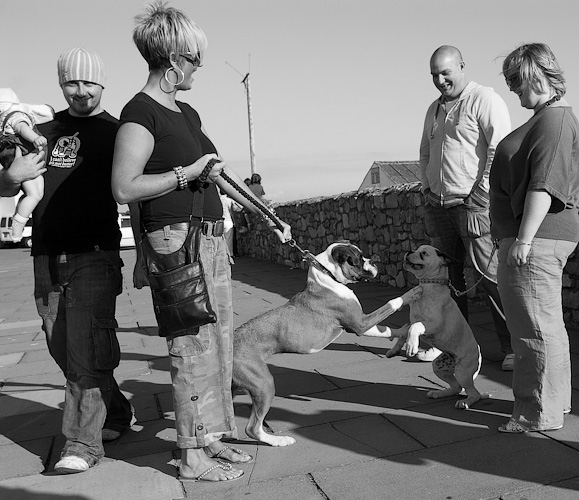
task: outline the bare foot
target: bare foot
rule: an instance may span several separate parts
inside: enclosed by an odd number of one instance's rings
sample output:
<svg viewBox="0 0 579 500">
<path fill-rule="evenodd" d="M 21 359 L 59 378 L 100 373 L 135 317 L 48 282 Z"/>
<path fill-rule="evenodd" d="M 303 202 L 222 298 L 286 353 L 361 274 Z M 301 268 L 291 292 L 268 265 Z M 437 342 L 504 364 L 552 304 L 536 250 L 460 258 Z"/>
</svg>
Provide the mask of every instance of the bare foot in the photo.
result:
<svg viewBox="0 0 579 500">
<path fill-rule="evenodd" d="M 215 441 L 203 449 L 210 458 L 229 461 L 230 463 L 239 464 L 249 463 L 253 461 L 253 457 L 242 450 L 234 447 L 225 445 L 220 441 Z"/>
</svg>

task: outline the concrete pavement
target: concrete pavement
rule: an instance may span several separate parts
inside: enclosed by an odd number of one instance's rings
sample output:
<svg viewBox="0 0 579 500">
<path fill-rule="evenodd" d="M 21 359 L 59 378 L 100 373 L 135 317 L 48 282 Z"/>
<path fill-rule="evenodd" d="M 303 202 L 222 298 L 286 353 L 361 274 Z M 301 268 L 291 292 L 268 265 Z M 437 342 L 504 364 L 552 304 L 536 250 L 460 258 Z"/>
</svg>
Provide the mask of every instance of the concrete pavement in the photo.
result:
<svg viewBox="0 0 579 500">
<path fill-rule="evenodd" d="M 275 355 L 269 362 L 276 379 L 277 395 L 266 421 L 272 432 L 293 435 L 298 443 L 282 449 L 257 444 L 243 433 L 249 410 L 247 395 L 236 394 L 234 399 L 240 438 L 236 445 L 257 457 L 254 463 L 241 466 L 246 472 L 242 479 L 229 483 L 180 483 L 176 478 L 178 457 L 165 341 L 158 338 L 148 290 L 134 290 L 131 278 L 135 250 L 123 250 L 125 285 L 118 302 L 118 332 L 123 354 L 116 376 L 122 390 L 132 400 L 138 421 L 120 440 L 106 445 L 106 459 L 86 473 L 62 477 L 51 472 L 64 442 L 60 432 L 65 380 L 47 350 L 33 300 L 32 260 L 27 249 L 0 249 L 0 500 L 159 500 L 196 499 L 307 500 L 438 499 L 571 500 L 579 497 L 579 380 L 574 376 L 574 408 L 561 431 L 504 436 L 496 428 L 509 417 L 512 405 L 511 374 L 500 371 L 501 355 L 487 310 L 472 310 L 471 322 L 485 360 L 477 382 L 478 389 L 493 395 L 465 412 L 454 408 L 454 399 L 428 400 L 425 392 L 440 385 L 429 364 L 399 358 L 385 359 L 385 353 L 393 342 L 345 334 L 325 350 L 313 355 Z M 305 286 L 305 271 L 241 257 L 233 268 L 234 305 L 236 325 L 282 303 Z M 367 312 L 401 293 L 397 290 L 366 282 L 354 287 Z M 579 367 L 579 331 L 570 331 L 574 368 Z M 402 325 L 408 316 L 407 309 L 393 315 L 386 324 Z"/>
</svg>

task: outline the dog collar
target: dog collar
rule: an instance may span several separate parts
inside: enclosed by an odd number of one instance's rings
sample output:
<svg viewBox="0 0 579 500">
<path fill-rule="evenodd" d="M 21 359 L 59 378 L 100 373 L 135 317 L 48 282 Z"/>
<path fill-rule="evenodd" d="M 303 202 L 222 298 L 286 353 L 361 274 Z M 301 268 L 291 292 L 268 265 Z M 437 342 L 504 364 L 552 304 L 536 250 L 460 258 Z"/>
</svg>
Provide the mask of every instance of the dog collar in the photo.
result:
<svg viewBox="0 0 579 500">
<path fill-rule="evenodd" d="M 419 280 L 419 284 L 438 284 L 448 286 L 450 286 L 450 280 L 446 279 L 421 279 L 423 280 Z"/>
<path fill-rule="evenodd" d="M 303 255 L 303 260 L 307 262 L 312 266 L 329 276 L 337 282 L 340 283 L 332 273 L 316 259 L 314 255 L 310 252 L 306 250 Z"/>
</svg>

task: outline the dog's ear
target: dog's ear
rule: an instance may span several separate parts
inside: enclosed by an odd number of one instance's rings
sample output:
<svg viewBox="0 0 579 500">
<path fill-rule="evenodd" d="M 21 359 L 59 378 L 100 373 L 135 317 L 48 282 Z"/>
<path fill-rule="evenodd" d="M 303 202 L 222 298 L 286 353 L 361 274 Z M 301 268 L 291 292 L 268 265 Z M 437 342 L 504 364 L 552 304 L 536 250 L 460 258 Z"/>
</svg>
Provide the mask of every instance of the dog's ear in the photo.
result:
<svg viewBox="0 0 579 500">
<path fill-rule="evenodd" d="M 333 261 L 340 265 L 346 262 L 352 266 L 359 266 L 361 261 L 361 251 L 356 247 L 352 245 L 345 245 L 337 244 L 332 250 L 331 254 Z"/>
<path fill-rule="evenodd" d="M 448 267 L 449 266 L 457 264 L 459 261 L 456 259 L 441 251 L 437 249 L 437 255 L 442 258 L 443 258 L 444 265 Z"/>
</svg>

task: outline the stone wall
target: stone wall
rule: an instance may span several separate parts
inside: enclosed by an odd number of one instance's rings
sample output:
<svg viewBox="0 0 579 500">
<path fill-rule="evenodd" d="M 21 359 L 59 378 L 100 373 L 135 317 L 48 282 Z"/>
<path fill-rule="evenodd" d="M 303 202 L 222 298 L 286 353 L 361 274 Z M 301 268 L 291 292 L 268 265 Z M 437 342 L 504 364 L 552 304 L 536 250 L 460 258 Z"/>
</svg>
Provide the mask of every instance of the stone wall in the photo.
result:
<svg viewBox="0 0 579 500">
<path fill-rule="evenodd" d="M 423 200 L 418 183 L 385 188 L 375 188 L 329 196 L 289 202 L 274 205 L 276 212 L 280 218 L 291 225 L 293 237 L 297 246 L 314 254 L 322 252 L 329 244 L 341 240 L 348 240 L 359 246 L 365 255 L 370 256 L 378 266 L 380 282 L 386 285 L 405 289 L 416 284 L 415 278 L 402 269 L 403 255 L 410 249 L 429 242 L 423 230 Z M 246 255 L 295 267 L 306 267 L 299 249 L 288 244 L 282 245 L 274 234 L 266 228 L 261 220 L 252 216 L 250 220 L 251 230 L 237 235 L 237 246 L 239 254 Z M 579 278 L 579 256 L 572 255 L 566 267 L 563 279 L 563 299 L 565 319 L 570 324 L 579 325 L 579 290 L 576 283 Z M 475 280 L 473 269 L 466 266 L 467 287 L 473 286 Z M 479 302 L 484 300 L 475 290 L 469 293 L 470 301 Z M 241 219 L 239 214 L 236 218 L 236 227 L 240 227 Z"/>
</svg>

